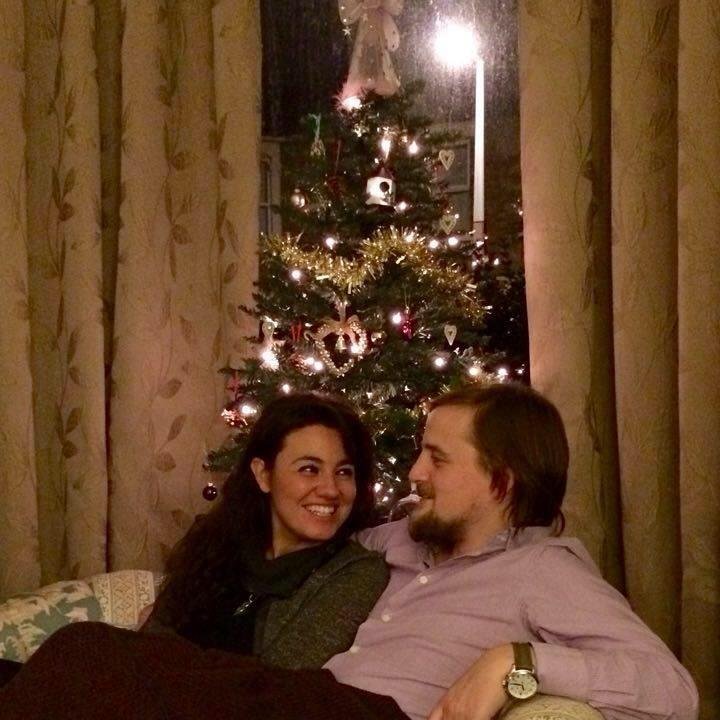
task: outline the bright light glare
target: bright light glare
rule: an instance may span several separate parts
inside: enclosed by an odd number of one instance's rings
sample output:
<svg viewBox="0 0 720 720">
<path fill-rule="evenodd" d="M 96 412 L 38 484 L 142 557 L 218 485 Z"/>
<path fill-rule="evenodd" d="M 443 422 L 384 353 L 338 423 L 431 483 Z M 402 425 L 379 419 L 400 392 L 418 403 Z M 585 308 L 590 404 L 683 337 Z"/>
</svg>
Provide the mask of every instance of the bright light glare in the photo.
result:
<svg viewBox="0 0 720 720">
<path fill-rule="evenodd" d="M 362 105 L 362 99 L 358 96 L 349 96 L 341 101 L 342 107 L 347 111 L 351 111 L 358 110 Z"/>
<path fill-rule="evenodd" d="M 390 319 L 393 324 L 398 325 L 402 322 L 404 318 L 402 313 L 396 311 L 391 315 Z"/>
<path fill-rule="evenodd" d="M 439 60 L 450 67 L 457 68 L 471 65 L 476 61 L 478 54 L 478 40 L 470 27 L 456 22 L 448 22 L 439 26 L 435 37 L 434 44 L 435 53 Z"/>
</svg>

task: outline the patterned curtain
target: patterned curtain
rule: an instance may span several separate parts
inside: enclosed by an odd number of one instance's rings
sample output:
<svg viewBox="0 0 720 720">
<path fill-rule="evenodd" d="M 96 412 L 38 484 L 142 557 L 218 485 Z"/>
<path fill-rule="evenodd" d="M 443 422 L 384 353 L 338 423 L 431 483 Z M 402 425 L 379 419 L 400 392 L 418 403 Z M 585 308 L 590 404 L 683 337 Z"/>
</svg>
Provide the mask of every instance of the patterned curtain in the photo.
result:
<svg viewBox="0 0 720 720">
<path fill-rule="evenodd" d="M 568 501 L 570 529 L 583 537 L 606 574 L 628 596 L 635 609 L 687 664 L 700 688 L 703 719 L 720 714 L 720 647 L 715 630 L 720 626 L 720 495 L 717 474 L 720 458 L 720 190 L 720 2 L 716 0 L 522 0 L 520 8 L 521 119 L 525 251 L 533 383 L 557 402 L 568 425 L 573 459 Z"/>
<path fill-rule="evenodd" d="M 201 507 L 203 450 L 224 436 L 216 418 L 224 397 L 219 368 L 237 359 L 245 331 L 236 306 L 249 300 L 254 273 L 259 179 L 260 34 L 257 4 L 251 0 L 0 0 L 0 247 L 0 495 L 0 597 L 62 578 L 82 577 L 111 568 L 156 568 Z"/>
</svg>

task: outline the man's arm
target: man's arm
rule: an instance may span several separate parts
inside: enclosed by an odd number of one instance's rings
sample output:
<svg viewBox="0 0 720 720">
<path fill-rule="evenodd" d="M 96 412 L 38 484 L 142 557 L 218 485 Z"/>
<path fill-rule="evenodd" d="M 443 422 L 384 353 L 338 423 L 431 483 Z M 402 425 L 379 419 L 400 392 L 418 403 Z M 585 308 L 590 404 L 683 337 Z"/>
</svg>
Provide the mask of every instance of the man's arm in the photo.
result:
<svg viewBox="0 0 720 720">
<path fill-rule="evenodd" d="M 577 557 L 564 547 L 546 547 L 538 555 L 526 580 L 523 594 L 524 622 L 533 641 L 540 692 L 565 696 L 588 702 L 610 720 L 650 719 L 695 720 L 698 712 L 698 694 L 691 677 L 664 644 L 632 611 L 624 598 Z M 432 720 L 463 718 L 489 720 L 505 701 L 502 680 L 512 664 L 512 654 L 505 645 L 488 650 L 451 688 L 431 716 Z M 527 638 L 507 638 L 518 642 Z"/>
</svg>

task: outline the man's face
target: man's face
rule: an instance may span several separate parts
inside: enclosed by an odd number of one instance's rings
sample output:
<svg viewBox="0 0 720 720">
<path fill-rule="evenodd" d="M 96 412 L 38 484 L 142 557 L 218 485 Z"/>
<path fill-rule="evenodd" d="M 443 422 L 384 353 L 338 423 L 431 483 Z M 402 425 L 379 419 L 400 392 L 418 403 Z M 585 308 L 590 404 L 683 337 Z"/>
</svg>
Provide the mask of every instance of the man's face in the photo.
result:
<svg viewBox="0 0 720 720">
<path fill-rule="evenodd" d="M 482 547 L 488 539 L 507 526 L 505 514 L 506 502 L 499 502 L 491 487 L 491 473 L 482 467 L 478 453 L 471 441 L 473 408 L 449 405 L 440 407 L 430 412 L 424 433 L 421 452 L 409 474 L 410 481 L 416 483 L 418 493 L 422 499 L 410 512 L 409 531 L 414 540 L 424 542 L 434 548 L 438 559 L 443 559 Z"/>
</svg>

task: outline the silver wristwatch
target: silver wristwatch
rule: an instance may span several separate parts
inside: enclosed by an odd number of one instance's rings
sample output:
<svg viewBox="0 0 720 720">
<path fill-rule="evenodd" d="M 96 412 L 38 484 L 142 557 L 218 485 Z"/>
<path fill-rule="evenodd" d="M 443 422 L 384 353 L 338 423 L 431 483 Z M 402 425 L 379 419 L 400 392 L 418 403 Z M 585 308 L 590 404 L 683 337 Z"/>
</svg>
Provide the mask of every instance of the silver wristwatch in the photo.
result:
<svg viewBox="0 0 720 720">
<path fill-rule="evenodd" d="M 538 682 L 535 670 L 531 645 L 527 643 L 512 643 L 514 655 L 514 663 L 503 682 L 503 686 L 509 697 L 515 700 L 525 700 L 534 696 L 538 691 Z"/>
</svg>

